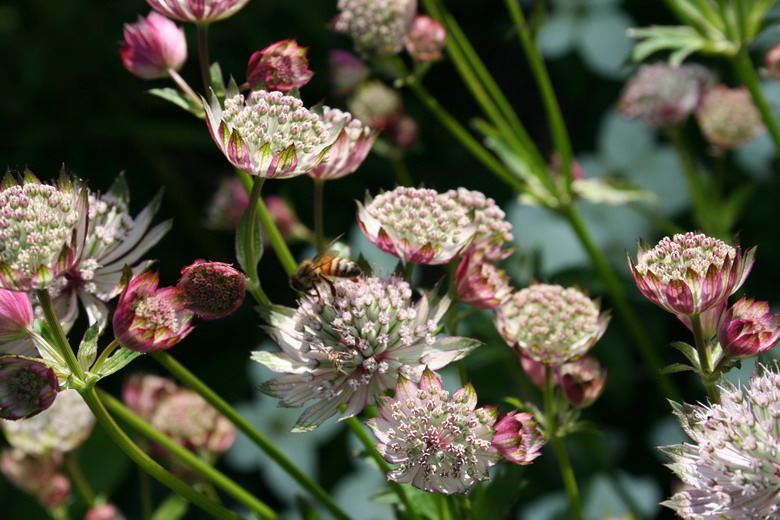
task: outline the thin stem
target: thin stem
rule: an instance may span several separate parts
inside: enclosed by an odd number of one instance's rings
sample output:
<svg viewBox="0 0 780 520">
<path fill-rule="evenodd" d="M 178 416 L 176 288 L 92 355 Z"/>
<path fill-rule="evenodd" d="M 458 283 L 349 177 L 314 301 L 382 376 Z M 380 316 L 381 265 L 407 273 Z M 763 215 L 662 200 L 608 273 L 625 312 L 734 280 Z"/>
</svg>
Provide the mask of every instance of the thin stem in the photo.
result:
<svg viewBox="0 0 780 520">
<path fill-rule="evenodd" d="M 780 127 L 770 105 L 765 96 L 755 69 L 746 49 L 742 48 L 733 58 L 733 65 L 737 74 L 741 81 L 748 89 L 753 99 L 755 106 L 759 111 L 773 141 L 777 153 L 780 154 Z"/>
<path fill-rule="evenodd" d="M 247 275 L 252 283 L 250 284 L 251 290 L 255 291 L 262 286 L 257 269 L 257 265 L 259 261 L 258 245 L 254 239 L 255 233 L 257 209 L 257 201 L 261 199 L 260 195 L 265 178 L 254 178 L 249 196 L 245 222 L 243 241 L 246 254 L 246 264 Z M 267 296 L 263 298 L 264 292 L 262 296 L 259 291 L 256 296 L 256 299 L 261 298 L 267 301 Z M 259 302 L 265 304 L 271 303 L 266 301 Z"/>
<path fill-rule="evenodd" d="M 77 456 L 73 451 L 65 455 L 65 462 L 68 474 L 78 493 L 82 498 L 88 508 L 94 507 L 95 496 L 79 465 Z"/>
<path fill-rule="evenodd" d="M 103 350 L 93 365 L 91 370 L 94 372 L 98 372 L 99 370 L 108 358 L 116 349 L 120 347 L 119 342 L 114 338 Z"/>
<path fill-rule="evenodd" d="M 713 404 L 719 403 L 720 399 L 715 380 L 713 370 L 712 353 L 709 345 L 704 335 L 700 314 L 695 314 L 690 316 L 695 345 L 699 357 L 699 361 L 701 368 L 700 377 L 709 397 Z"/>
<path fill-rule="evenodd" d="M 337 518 L 345 520 L 349 518 L 347 514 L 341 510 L 329 494 L 310 477 L 304 473 L 296 466 L 273 444 L 232 407 L 210 388 L 186 368 L 164 351 L 157 351 L 150 354 L 154 359 L 174 376 L 191 389 L 199 394 L 246 435 L 285 471 Z"/>
<path fill-rule="evenodd" d="M 171 78 L 194 104 L 197 108 L 201 106 L 201 99 L 194 91 L 189 85 L 178 73 L 178 72 L 171 68 L 166 71 Z"/>
<path fill-rule="evenodd" d="M 119 418 L 151 441 L 160 445 L 180 460 L 205 477 L 234 498 L 264 518 L 275 519 L 279 517 L 271 508 L 219 471 L 187 449 L 160 432 L 108 393 L 98 389 L 98 395 L 109 410 Z"/>
<path fill-rule="evenodd" d="M 139 483 L 141 499 L 142 520 L 147 520 L 151 519 L 153 513 L 154 507 L 149 476 L 144 470 L 138 467 Z"/>
<path fill-rule="evenodd" d="M 196 25 L 198 53 L 200 72 L 204 90 L 204 95 L 207 100 L 211 101 L 211 90 L 210 69 L 211 65 L 209 57 L 208 42 L 208 33 L 209 23 L 199 23 Z"/>
<path fill-rule="evenodd" d="M 406 261 L 404 265 L 404 279 L 411 285 L 415 267 L 416 264 L 410 261 Z"/>
<path fill-rule="evenodd" d="M 325 245 L 324 232 L 324 205 L 323 201 L 324 197 L 324 189 L 325 181 L 322 179 L 313 179 L 314 187 L 314 220 L 315 242 L 315 246 L 318 251 L 322 249 Z"/>
<path fill-rule="evenodd" d="M 53 334 L 57 349 L 65 361 L 73 377 L 83 382 L 84 374 L 72 349 L 68 341 L 65 333 L 57 316 L 48 293 L 45 289 L 35 291 L 44 315 L 45 319 Z"/>
</svg>

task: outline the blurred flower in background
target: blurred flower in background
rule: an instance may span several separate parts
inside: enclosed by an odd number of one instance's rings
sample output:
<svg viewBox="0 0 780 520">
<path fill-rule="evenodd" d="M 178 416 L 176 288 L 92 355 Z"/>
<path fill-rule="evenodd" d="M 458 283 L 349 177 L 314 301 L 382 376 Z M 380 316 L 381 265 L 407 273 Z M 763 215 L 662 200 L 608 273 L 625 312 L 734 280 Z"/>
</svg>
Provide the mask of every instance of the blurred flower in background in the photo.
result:
<svg viewBox="0 0 780 520">
<path fill-rule="evenodd" d="M 67 477 L 60 472 L 60 468 L 62 461 L 62 453 L 54 451 L 39 455 L 31 455 L 17 448 L 6 448 L 0 454 L 0 470 L 10 483 L 26 493 L 34 497 L 46 508 L 54 508 L 67 502 L 70 494 L 71 485 Z"/>
<path fill-rule="evenodd" d="M 696 113 L 697 119 L 702 132 L 707 140 L 718 149 L 730 149 L 740 147 L 766 131 L 761 115 L 755 106 L 749 92 L 745 87 L 731 88 L 721 84 L 708 91 L 701 103 Z"/>
<path fill-rule="evenodd" d="M 314 73 L 308 69 L 307 47 L 299 47 L 295 39 L 287 39 L 272 44 L 260 51 L 253 53 L 250 58 L 247 69 L 247 81 L 252 89 L 259 87 L 264 90 L 279 91 L 286 95 L 294 89 L 298 89 L 307 84 L 310 80 Z"/>
<path fill-rule="evenodd" d="M 426 15 L 418 15 L 413 21 L 406 37 L 405 46 L 407 51 L 416 62 L 431 62 L 440 58 L 443 49 L 445 45 L 446 35 L 446 31 L 441 23 Z"/>
<path fill-rule="evenodd" d="M 417 0 L 339 0 L 337 5 L 339 12 L 333 20 L 334 30 L 338 33 L 345 34 L 352 38 L 355 50 L 358 54 L 366 56 L 379 56 L 397 54 L 402 50 L 405 38 L 416 12 Z"/>
<path fill-rule="evenodd" d="M 156 11 L 166 16 L 183 21 L 197 23 L 207 23 L 223 19 L 231 16 L 243 7 L 249 0 L 147 0 L 147 3 Z"/>
</svg>

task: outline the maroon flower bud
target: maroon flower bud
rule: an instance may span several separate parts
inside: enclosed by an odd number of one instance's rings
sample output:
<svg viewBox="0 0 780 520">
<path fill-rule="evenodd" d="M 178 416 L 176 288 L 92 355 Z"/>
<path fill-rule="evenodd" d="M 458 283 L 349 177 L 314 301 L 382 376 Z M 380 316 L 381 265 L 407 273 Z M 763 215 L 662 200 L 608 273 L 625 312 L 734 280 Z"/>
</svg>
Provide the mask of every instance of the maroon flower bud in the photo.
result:
<svg viewBox="0 0 780 520">
<path fill-rule="evenodd" d="M 287 39 L 272 44 L 260 51 L 253 53 L 249 60 L 247 72 L 247 81 L 253 89 L 261 80 L 265 90 L 277 90 L 287 95 L 291 90 L 307 85 L 314 73 L 308 69 L 308 61 L 306 54 L 308 48 L 299 46 L 294 39 Z"/>
<path fill-rule="evenodd" d="M 573 362 L 567 363 L 560 367 L 558 380 L 565 397 L 570 404 L 577 408 L 584 408 L 593 404 L 602 394 L 606 382 L 607 372 L 593 356 L 587 356 Z"/>
<path fill-rule="evenodd" d="M 24 419 L 35 415 L 47 409 L 52 405 L 59 390 L 59 382 L 53 370 L 36 359 L 10 355 L 0 355 L 0 418 L 11 420 Z"/>
<path fill-rule="evenodd" d="M 521 465 L 528 465 L 541 454 L 540 450 L 545 441 L 530 413 L 519 413 L 512 411 L 497 422 L 495 426 L 495 434 L 492 440 L 492 444 L 507 461 Z"/>
<path fill-rule="evenodd" d="M 235 312 L 243 303 L 246 289 L 245 284 L 245 275 L 230 264 L 218 262 L 208 262 L 204 260 L 197 260 L 191 265 L 180 270 L 182 275 L 176 287 L 182 291 L 185 303 L 188 309 L 196 314 L 199 318 L 207 320 L 221 319 Z"/>
<path fill-rule="evenodd" d="M 503 269 L 499 269 L 495 263 L 512 253 L 512 249 L 502 251 L 500 243 L 490 243 L 489 239 L 476 246 L 469 249 L 468 253 L 463 256 L 456 271 L 456 281 L 457 293 L 460 300 L 481 309 L 492 309 L 501 305 L 511 297 L 512 289 L 509 283 L 509 277 Z"/>
<path fill-rule="evenodd" d="M 767 302 L 757 301 L 752 299 L 742 298 L 731 306 L 724 314 L 718 329 L 718 338 L 726 356 L 731 358 L 742 359 L 752 357 L 772 349 L 780 339 L 780 314 L 769 314 L 769 306 Z"/>
<path fill-rule="evenodd" d="M 415 61 L 422 62 L 430 62 L 439 59 L 446 40 L 446 31 L 442 24 L 428 16 L 424 15 L 418 15 L 413 21 L 407 34 L 405 44 L 406 49 Z"/>
</svg>

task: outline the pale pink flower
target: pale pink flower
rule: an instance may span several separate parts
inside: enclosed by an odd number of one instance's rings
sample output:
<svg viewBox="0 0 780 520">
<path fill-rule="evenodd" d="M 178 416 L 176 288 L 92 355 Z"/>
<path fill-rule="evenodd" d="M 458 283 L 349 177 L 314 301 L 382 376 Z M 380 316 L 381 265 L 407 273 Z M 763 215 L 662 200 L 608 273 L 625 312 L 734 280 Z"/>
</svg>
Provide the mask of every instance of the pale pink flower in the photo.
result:
<svg viewBox="0 0 780 520">
<path fill-rule="evenodd" d="M 0 419 L 16 420 L 23 419 L 39 414 L 49 408 L 53 403 L 60 389 L 59 381 L 54 371 L 46 365 L 36 359 L 4 354 L 0 356 Z"/>
<path fill-rule="evenodd" d="M 592 356 L 586 356 L 577 360 L 563 364 L 559 369 L 557 380 L 567 401 L 576 408 L 584 408 L 593 404 L 602 394 L 605 386 L 607 375 L 606 368 L 602 367 L 596 358 Z"/>
<path fill-rule="evenodd" d="M 743 284 L 753 264 L 755 248 L 749 249 L 743 257 L 740 247 L 732 247 L 717 239 L 701 234 L 689 232 L 664 238 L 652 249 L 644 239 L 639 242 L 636 265 L 627 253 L 628 263 L 638 288 L 643 295 L 655 304 L 672 313 L 686 315 L 699 314 L 721 304 Z"/>
<path fill-rule="evenodd" d="M 405 37 L 415 15 L 417 4 L 417 0 L 339 0 L 337 6 L 340 12 L 334 19 L 334 30 L 338 33 L 345 34 L 352 38 L 355 50 L 359 54 L 365 56 L 379 56 L 396 54 L 400 52 L 403 47 Z"/>
<path fill-rule="evenodd" d="M 147 0 L 148 4 L 156 11 L 168 17 L 182 21 L 198 23 L 207 23 L 223 19 L 231 16 L 243 7 L 250 0 Z"/>
<path fill-rule="evenodd" d="M 708 91 L 697 110 L 696 115 L 699 126 L 707 141 L 721 149 L 731 149 L 739 147 L 766 131 L 761 115 L 753 102 L 751 94 L 745 87 L 731 88 L 721 84 Z"/>
<path fill-rule="evenodd" d="M 274 43 L 263 49 L 252 54 L 248 62 L 247 75 L 247 81 L 252 89 L 262 81 L 261 89 L 271 91 L 279 91 L 286 95 L 294 89 L 298 89 L 307 84 L 310 80 L 314 73 L 308 69 L 308 59 L 306 55 L 308 48 L 299 46 L 293 38 Z"/>
<path fill-rule="evenodd" d="M 328 57 L 328 78 L 333 88 L 334 94 L 341 96 L 351 93 L 360 84 L 370 76 L 370 69 L 358 58 L 352 54 L 346 51 L 336 49 L 329 51 Z"/>
<path fill-rule="evenodd" d="M 772 349 L 780 339 L 780 315 L 770 313 L 769 304 L 765 302 L 742 298 L 731 306 L 723 315 L 717 332 L 719 341 L 724 351 L 724 355 L 730 358 L 741 359 L 752 357 Z"/>
<path fill-rule="evenodd" d="M 177 71 L 181 68 L 187 57 L 187 45 L 183 29 L 167 18 L 155 12 L 151 12 L 146 18 L 139 16 L 137 23 L 124 24 L 124 40 L 119 51 L 124 67 L 133 74 L 143 79 L 155 79 L 167 76 L 170 69 Z"/>
<path fill-rule="evenodd" d="M 311 399 L 318 400 L 302 413 L 292 431 L 307 431 L 315 428 L 346 404 L 342 419 L 357 415 L 365 406 L 374 404 L 376 396 L 393 387 L 399 375 L 418 381 L 425 366 L 438 369 L 464 357 L 481 343 L 467 338 L 434 336 L 440 321 L 451 302 L 446 298 L 434 303 L 426 293 L 418 302 L 411 302 L 412 290 L 407 282 L 393 277 L 388 280 L 372 277 L 353 280 L 340 278 L 333 281 L 333 290 L 321 290 L 319 295 L 306 294 L 301 298 L 297 309 L 278 306 L 259 310 L 268 324 L 265 329 L 283 351 L 279 352 L 257 351 L 251 358 L 275 372 L 286 374 L 259 385 L 260 390 L 279 399 L 282 407 L 299 407 Z"/>
<path fill-rule="evenodd" d="M 414 19 L 406 36 L 405 45 L 406 49 L 415 61 L 422 62 L 430 62 L 439 59 L 445 44 L 446 38 L 446 31 L 441 23 L 426 15 L 418 15 Z"/>
<path fill-rule="evenodd" d="M 9 448 L 0 453 L 0 470 L 9 482 L 24 492 L 36 498 L 44 507 L 53 508 L 65 503 L 70 493 L 70 481 L 60 471 L 63 456 L 58 452 L 52 452 L 41 455 L 30 455 L 16 448 Z"/>
<path fill-rule="evenodd" d="M 0 289 L 0 352 L 28 356 L 37 356 L 37 351 L 28 332 L 28 328 L 32 327 L 34 320 L 34 316 L 30 299 L 27 293 Z"/>
<path fill-rule="evenodd" d="M 491 442 L 493 447 L 498 450 L 502 457 L 509 462 L 521 465 L 528 465 L 541 454 L 540 450 L 546 442 L 531 413 L 519 413 L 515 410 L 500 417 L 495 425 L 495 434 Z"/>
<path fill-rule="evenodd" d="M 457 268 L 455 277 L 458 300 L 481 309 L 492 309 L 499 306 L 509 299 L 512 293 L 512 289 L 509 283 L 510 279 L 505 270 L 497 268 L 496 263 L 510 255 L 513 250 L 501 250 L 501 244 L 475 244 L 462 258 Z"/>
<path fill-rule="evenodd" d="M 342 130 L 334 144 L 329 150 L 325 159 L 306 174 L 312 178 L 326 180 L 338 179 L 354 172 L 363 162 L 367 156 L 377 136 L 377 132 L 353 117 L 351 113 L 328 107 L 323 105 L 322 119 L 328 126 L 341 126 Z"/>
<path fill-rule="evenodd" d="M 502 457 L 492 443 L 495 432 L 493 428 L 497 417 L 497 409 L 493 407 L 476 408 L 477 395 L 472 385 L 468 383 L 451 396 L 443 388 L 440 377 L 426 367 L 418 386 L 404 377 L 399 377 L 394 398 L 380 397 L 378 405 L 380 416 L 369 420 L 367 424 L 379 441 L 377 449 L 386 461 L 397 466 L 386 474 L 389 480 L 401 483 L 409 483 L 421 490 L 446 494 L 466 494 L 475 483 L 489 479 L 488 468 L 496 464 Z"/>
<path fill-rule="evenodd" d="M 240 307 L 244 300 L 246 289 L 246 276 L 230 264 L 218 262 L 208 262 L 201 259 L 186 267 L 181 270 L 181 277 L 176 286 L 183 291 L 185 304 L 189 310 L 195 313 L 198 318 L 206 320 L 220 319 L 233 313 Z"/>
</svg>

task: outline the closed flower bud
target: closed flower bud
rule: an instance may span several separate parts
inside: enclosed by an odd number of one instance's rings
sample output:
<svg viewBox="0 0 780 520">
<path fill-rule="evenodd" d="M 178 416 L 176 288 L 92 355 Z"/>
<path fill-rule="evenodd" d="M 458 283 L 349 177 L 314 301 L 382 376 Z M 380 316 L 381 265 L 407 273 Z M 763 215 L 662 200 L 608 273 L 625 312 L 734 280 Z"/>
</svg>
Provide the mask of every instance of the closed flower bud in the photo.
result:
<svg viewBox="0 0 780 520">
<path fill-rule="evenodd" d="M 461 301 L 481 309 L 490 309 L 500 306 L 511 296 L 512 289 L 509 283 L 509 277 L 503 269 L 499 269 L 495 263 L 512 253 L 512 250 L 501 250 L 501 244 L 488 245 L 474 245 L 462 258 L 456 271 L 456 285 L 458 297 Z"/>
<path fill-rule="evenodd" d="M 245 293 L 245 275 L 230 264 L 218 262 L 208 262 L 204 260 L 197 260 L 191 265 L 180 270 L 182 275 L 176 287 L 183 291 L 184 302 L 189 310 L 195 313 L 197 317 L 207 320 L 219 319 L 228 316 L 237 310 L 244 301 Z"/>
<path fill-rule="evenodd" d="M 558 378 L 559 384 L 568 402 L 576 408 L 584 408 L 593 404 L 603 393 L 607 375 L 606 369 L 592 356 L 587 356 L 573 362 L 567 363 L 560 367 Z"/>
<path fill-rule="evenodd" d="M 287 95 L 291 90 L 307 85 L 314 73 L 308 69 L 308 59 L 306 55 L 308 48 L 299 46 L 294 39 L 287 39 L 272 44 L 260 51 L 253 53 L 249 61 L 247 71 L 247 81 L 252 89 L 262 81 L 261 89 L 272 91 L 277 90 Z"/>
<path fill-rule="evenodd" d="M 176 26 L 174 22 L 157 13 L 152 12 L 145 18 L 139 16 L 138 22 L 124 25 L 124 38 L 119 53 L 125 68 L 132 73 L 142 79 L 155 79 L 167 76 L 170 68 L 177 71 L 181 68 L 187 56 L 187 47 L 183 29 Z"/>
<path fill-rule="evenodd" d="M 724 85 L 718 85 L 709 91 L 704 97 L 696 113 L 697 119 L 702 132 L 707 140 L 718 148 L 725 149 L 731 149 L 739 147 L 766 131 L 761 115 L 753 102 L 749 91 L 744 87 L 731 89 Z"/>
<path fill-rule="evenodd" d="M 0 455 L 0 470 L 9 482 L 24 492 L 36 498 L 44 507 L 52 508 L 62 504 L 66 501 L 70 493 L 70 481 L 59 471 L 63 457 L 58 451 L 38 456 L 28 454 L 14 447 L 3 451 Z"/>
<path fill-rule="evenodd" d="M 10 355 L 1 355 L 0 360 L 0 418 L 11 420 L 25 419 L 41 413 L 52 405 L 59 390 L 59 381 L 53 370 L 36 359 Z"/>
<path fill-rule="evenodd" d="M 207 23 L 223 19 L 231 16 L 245 5 L 250 0 L 147 0 L 147 3 L 156 11 L 168 17 L 183 21 L 197 23 Z"/>
<path fill-rule="evenodd" d="M 533 419 L 533 415 L 529 413 L 519 413 L 513 411 L 498 420 L 494 427 L 495 433 L 492 442 L 492 446 L 497 449 L 504 459 L 515 464 L 524 465 L 531 464 L 534 459 L 541 455 L 540 450 L 545 443 L 545 439 L 537 428 L 537 423 Z"/>
<path fill-rule="evenodd" d="M 780 315 L 770 313 L 768 303 L 751 299 L 742 298 L 731 306 L 725 313 L 718 328 L 718 338 L 726 357 L 741 359 L 752 357 L 772 349 L 780 339 Z"/>
<path fill-rule="evenodd" d="M 418 15 L 413 21 L 406 37 L 405 45 L 406 49 L 415 61 L 422 62 L 430 62 L 439 59 L 446 40 L 446 31 L 441 23 L 426 15 Z"/>
<path fill-rule="evenodd" d="M 35 347 L 27 331 L 33 324 L 34 316 L 29 296 L 24 292 L 9 291 L 5 289 L 0 289 L 0 351 L 5 353 L 32 356 L 37 354 Z"/>
<path fill-rule="evenodd" d="M 249 204 L 248 195 L 239 178 L 235 177 L 228 177 L 221 180 L 218 188 L 210 202 L 206 211 L 205 226 L 211 229 L 217 229 L 225 231 L 235 231 L 242 215 L 246 210 Z"/>
</svg>

